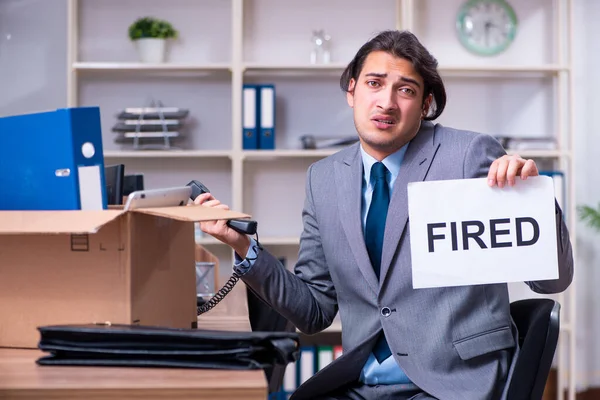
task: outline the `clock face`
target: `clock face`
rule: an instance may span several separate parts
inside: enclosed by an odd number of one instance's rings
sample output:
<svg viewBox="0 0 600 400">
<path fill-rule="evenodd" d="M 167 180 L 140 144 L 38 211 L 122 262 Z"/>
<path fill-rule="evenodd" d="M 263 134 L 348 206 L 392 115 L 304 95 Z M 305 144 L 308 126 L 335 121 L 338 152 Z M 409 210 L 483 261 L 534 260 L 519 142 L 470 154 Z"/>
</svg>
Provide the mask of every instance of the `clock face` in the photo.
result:
<svg viewBox="0 0 600 400">
<path fill-rule="evenodd" d="M 517 25 L 517 19 L 514 11 L 510 5 L 504 0 L 468 0 L 460 9 L 457 18 L 457 28 L 459 39 L 465 48 L 474 53 L 480 55 L 495 55 L 505 50 L 513 41 L 516 33 Z"/>
</svg>

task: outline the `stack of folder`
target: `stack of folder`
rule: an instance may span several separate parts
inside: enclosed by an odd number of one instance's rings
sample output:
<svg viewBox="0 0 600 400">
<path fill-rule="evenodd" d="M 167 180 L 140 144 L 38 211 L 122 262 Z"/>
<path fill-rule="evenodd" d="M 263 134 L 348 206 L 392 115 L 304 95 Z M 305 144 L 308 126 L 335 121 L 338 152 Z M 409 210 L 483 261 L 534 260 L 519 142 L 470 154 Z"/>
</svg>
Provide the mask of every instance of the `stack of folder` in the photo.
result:
<svg viewBox="0 0 600 400">
<path fill-rule="evenodd" d="M 275 86 L 272 84 L 244 84 L 242 98 L 243 103 L 242 107 L 243 117 L 242 125 L 243 131 L 243 138 L 242 142 L 244 150 L 271 150 L 275 149 Z"/>
</svg>

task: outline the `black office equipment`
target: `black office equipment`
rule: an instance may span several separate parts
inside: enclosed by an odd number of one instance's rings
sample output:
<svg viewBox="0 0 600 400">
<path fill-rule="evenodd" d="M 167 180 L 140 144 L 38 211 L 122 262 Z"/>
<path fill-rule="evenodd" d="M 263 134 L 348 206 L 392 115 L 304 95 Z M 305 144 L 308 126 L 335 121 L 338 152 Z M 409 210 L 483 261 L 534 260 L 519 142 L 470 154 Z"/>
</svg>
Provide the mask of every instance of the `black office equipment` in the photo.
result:
<svg viewBox="0 0 600 400">
<path fill-rule="evenodd" d="M 115 165 L 111 165 L 105 166 L 104 173 L 105 171 L 105 182 L 107 197 L 107 205 L 122 205 L 123 201 L 124 174 L 125 166 L 122 164 L 117 164 Z"/>
<path fill-rule="evenodd" d="M 296 333 L 282 332 L 246 332 L 188 329 L 133 325 L 105 324 L 95 324 L 81 325 L 74 324 L 37 327 L 41 337 L 38 348 L 51 354 L 37 359 L 38 365 L 87 366 L 173 367 L 213 369 L 234 369 L 238 370 L 261 369 L 278 364 L 285 365 L 298 359 L 299 338 Z"/>
<path fill-rule="evenodd" d="M 227 222 L 227 225 L 231 228 L 242 234 L 252 235 L 256 234 L 257 228 L 257 222 L 252 220 L 240 219 L 232 219 Z M 192 192 L 190 197 L 193 201 L 201 194 L 210 192 L 208 188 L 203 184 L 197 180 L 193 180 L 186 185 L 192 187 Z"/>
<path fill-rule="evenodd" d="M 124 196 L 128 196 L 130 194 L 135 191 L 139 191 L 144 190 L 144 175 L 140 173 L 136 174 L 129 174 L 124 176 L 123 193 Z"/>
</svg>

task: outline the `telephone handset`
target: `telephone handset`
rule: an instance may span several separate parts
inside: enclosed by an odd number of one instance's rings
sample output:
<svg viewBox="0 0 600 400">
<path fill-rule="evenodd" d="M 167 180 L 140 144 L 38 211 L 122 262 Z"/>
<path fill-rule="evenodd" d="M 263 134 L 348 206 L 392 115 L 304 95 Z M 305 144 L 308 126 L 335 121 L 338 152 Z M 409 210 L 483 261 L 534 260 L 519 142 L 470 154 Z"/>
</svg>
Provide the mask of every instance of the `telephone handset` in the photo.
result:
<svg viewBox="0 0 600 400">
<path fill-rule="evenodd" d="M 234 271 L 231 276 L 222 288 L 218 290 L 216 294 L 209 300 L 203 304 L 197 305 L 197 315 L 200 315 L 210 310 L 218 304 L 233 288 L 240 278 L 240 276 Z M 227 220 L 227 226 L 242 234 L 252 235 L 256 234 L 258 242 L 257 227 L 257 222 L 252 220 L 240 219 Z M 195 200 L 200 194 L 210 192 L 207 187 L 197 180 L 193 180 L 186 185 L 192 188 L 190 199 Z"/>
</svg>

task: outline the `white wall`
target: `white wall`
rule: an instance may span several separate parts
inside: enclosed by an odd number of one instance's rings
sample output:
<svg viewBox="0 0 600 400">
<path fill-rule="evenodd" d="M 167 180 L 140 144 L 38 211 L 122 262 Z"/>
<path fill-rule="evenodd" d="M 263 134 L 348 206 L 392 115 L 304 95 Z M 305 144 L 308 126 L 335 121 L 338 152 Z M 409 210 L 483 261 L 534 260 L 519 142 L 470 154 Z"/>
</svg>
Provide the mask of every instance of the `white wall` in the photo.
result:
<svg viewBox="0 0 600 400">
<path fill-rule="evenodd" d="M 66 106 L 66 0 L 0 0 L 0 116 Z M 576 191 L 577 203 L 597 204 L 600 200 L 599 169 L 595 161 L 600 159 L 600 135 L 595 117 L 600 109 L 600 98 L 595 95 L 600 92 L 600 27 L 597 23 L 600 13 L 600 0 L 574 0 L 576 9 L 575 22 L 575 36 L 576 44 L 574 54 L 575 73 L 576 161 Z M 577 376 L 578 388 L 582 389 L 588 386 L 600 386 L 600 312 L 596 306 L 600 299 L 600 294 L 595 285 L 600 283 L 600 234 L 579 223 L 574 241 L 577 247 L 575 274 L 578 293 L 577 350 L 578 367 Z"/>
<path fill-rule="evenodd" d="M 66 103 L 66 56 L 67 20 L 65 0 L 0 0 L 0 116 L 64 107 Z"/>
</svg>

